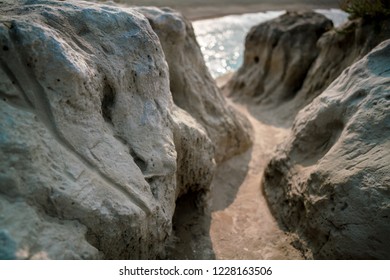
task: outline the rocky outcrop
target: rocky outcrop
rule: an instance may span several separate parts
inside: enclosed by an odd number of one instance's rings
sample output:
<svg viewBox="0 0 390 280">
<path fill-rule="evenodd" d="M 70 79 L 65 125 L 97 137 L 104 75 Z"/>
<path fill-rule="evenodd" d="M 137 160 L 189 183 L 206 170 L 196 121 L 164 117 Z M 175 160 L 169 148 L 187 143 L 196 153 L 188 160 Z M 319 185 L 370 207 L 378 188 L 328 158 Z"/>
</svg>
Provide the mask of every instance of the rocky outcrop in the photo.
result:
<svg viewBox="0 0 390 280">
<path fill-rule="evenodd" d="M 320 15 L 312 12 L 300 12 L 296 13 L 290 12 L 274 20 L 253 27 L 246 37 L 244 64 L 234 75 L 225 88 L 228 94 L 240 100 L 259 103 L 281 108 L 278 113 L 281 118 L 289 119 L 321 93 L 340 75 L 343 70 L 360 59 L 381 42 L 390 38 L 390 32 L 389 28 L 390 20 L 385 18 L 375 19 L 371 18 L 357 19 L 350 21 L 338 28 L 332 28 L 331 22 Z"/>
<path fill-rule="evenodd" d="M 264 190 L 271 208 L 282 224 L 289 230 L 298 233 L 307 243 L 306 254 L 312 254 L 316 258 L 371 259 L 388 259 L 390 255 L 390 165 L 390 142 L 388 136 L 390 121 L 389 107 L 390 103 L 390 41 L 385 41 L 361 60 L 344 71 L 332 84 L 329 88 L 298 114 L 290 135 L 267 166 L 264 176 Z"/>
<path fill-rule="evenodd" d="M 319 52 L 316 46 L 318 40 L 323 33 L 331 29 L 333 25 L 331 21 L 324 16 L 313 12 L 287 12 L 287 13 L 273 20 L 265 22 L 256 26 L 252 27 L 246 37 L 245 45 L 244 62 L 240 69 L 236 72 L 232 78 L 226 86 L 229 90 L 230 94 L 242 99 L 266 103 L 281 103 L 292 99 L 297 91 L 300 89 L 311 66 L 315 60 Z"/>
<path fill-rule="evenodd" d="M 241 115 L 227 104 L 216 85 L 206 66 L 199 46 L 196 40 L 191 23 L 185 19 L 177 12 L 168 8 L 161 9 L 148 7 L 136 8 L 147 17 L 160 39 L 169 67 L 170 87 L 175 104 L 186 111 L 200 123 L 206 130 L 215 147 L 216 157 L 217 162 L 223 161 L 246 150 L 252 144 L 251 135 L 251 128 L 249 122 Z"/>
<path fill-rule="evenodd" d="M 331 30 L 322 35 L 317 44 L 319 49 L 319 53 L 315 61 L 311 66 L 308 72 L 301 89 L 297 92 L 294 100 L 296 111 L 302 108 L 311 102 L 316 97 L 324 91 L 345 69 L 362 58 L 381 42 L 390 38 L 390 30 L 388 27 L 390 24 L 390 19 L 380 18 L 381 19 L 365 18 L 360 18 L 348 22 L 339 28 Z"/>
<path fill-rule="evenodd" d="M 133 10 L 81 2 L 40 0 L 36 1 L 21 0 L 4 3 L 1 7 L 0 30 L 0 186 L 0 258 L 92 259 L 97 258 L 115 259 L 164 257 L 165 245 L 171 233 L 171 225 L 177 196 L 189 190 L 208 190 L 214 169 L 214 146 L 204 128 L 187 113 L 174 105 L 169 86 L 169 71 L 159 39 L 144 16 Z"/>
</svg>

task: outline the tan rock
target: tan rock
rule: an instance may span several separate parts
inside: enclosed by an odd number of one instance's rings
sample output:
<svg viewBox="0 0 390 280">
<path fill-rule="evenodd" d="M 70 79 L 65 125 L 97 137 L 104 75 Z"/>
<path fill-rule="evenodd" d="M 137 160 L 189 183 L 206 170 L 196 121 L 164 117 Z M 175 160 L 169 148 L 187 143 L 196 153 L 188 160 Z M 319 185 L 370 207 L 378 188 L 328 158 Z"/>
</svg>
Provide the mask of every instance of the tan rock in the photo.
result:
<svg viewBox="0 0 390 280">
<path fill-rule="evenodd" d="M 326 89 L 342 72 L 346 68 L 360 59 L 381 42 L 390 38 L 389 19 L 384 18 L 378 19 L 357 19 L 350 21 L 338 28 L 332 28 L 332 22 L 323 16 L 312 12 L 290 12 L 278 18 L 253 27 L 246 37 L 244 61 L 242 66 L 224 87 L 225 92 L 240 101 L 255 102 L 275 108 L 280 118 L 287 120 L 291 119 L 303 108 Z"/>
<path fill-rule="evenodd" d="M 227 104 L 209 73 L 194 34 L 193 28 L 190 22 L 177 12 L 168 8 L 159 9 L 159 8 L 144 7 L 137 9 L 149 19 L 152 27 L 159 37 L 169 66 L 170 86 L 173 97 L 174 103 L 181 108 L 186 111 L 200 123 L 206 130 L 210 138 L 214 144 L 216 155 L 216 161 L 220 162 L 244 151 L 251 145 L 251 128 L 248 120 Z"/>
<path fill-rule="evenodd" d="M 324 32 L 332 28 L 332 22 L 324 16 L 313 12 L 287 12 L 287 13 L 275 19 L 260 24 L 251 28 L 246 37 L 245 46 L 244 60 L 243 64 L 226 86 L 228 93 L 242 100 L 247 100 L 265 103 L 270 103 L 277 104 L 285 102 L 294 98 L 295 93 L 300 89 L 311 66 L 317 56 L 319 51 L 316 46 L 318 40 Z"/>
<path fill-rule="evenodd" d="M 298 233 L 307 243 L 303 246 L 308 256 L 312 255 L 316 258 L 369 259 L 388 259 L 390 255 L 390 176 L 390 143 L 389 139 L 390 119 L 389 111 L 390 101 L 390 41 L 385 41 L 361 60 L 349 67 L 334 81 L 332 85 L 299 113 L 294 123 L 291 134 L 268 165 L 264 175 L 264 188 L 269 204 L 281 223 L 289 230 Z"/>
<path fill-rule="evenodd" d="M 189 189 L 207 191 L 213 174 L 214 158 L 213 146 L 204 129 L 190 116 L 174 106 L 170 92 L 168 67 L 158 38 L 145 17 L 133 10 L 76 1 L 29 1 L 19 0 L 1 7 L 0 26 L 0 173 L 0 239 L 7 246 L 0 246 L 0 256 L 7 258 L 41 258 L 60 259 L 77 258 L 140 259 L 164 257 L 165 245 L 171 234 L 171 225 L 177 196 Z"/>
<path fill-rule="evenodd" d="M 295 111 L 297 112 L 312 101 L 316 97 L 320 94 L 348 67 L 362 58 L 376 46 L 385 40 L 390 38 L 390 30 L 388 27 L 390 24 L 390 19 L 380 18 L 382 19 L 363 19 L 359 18 L 348 22 L 344 25 L 338 28 L 325 33 L 318 41 L 317 46 L 319 49 L 319 53 L 315 61 L 311 66 L 308 72 L 301 89 L 296 94 L 294 101 Z"/>
</svg>

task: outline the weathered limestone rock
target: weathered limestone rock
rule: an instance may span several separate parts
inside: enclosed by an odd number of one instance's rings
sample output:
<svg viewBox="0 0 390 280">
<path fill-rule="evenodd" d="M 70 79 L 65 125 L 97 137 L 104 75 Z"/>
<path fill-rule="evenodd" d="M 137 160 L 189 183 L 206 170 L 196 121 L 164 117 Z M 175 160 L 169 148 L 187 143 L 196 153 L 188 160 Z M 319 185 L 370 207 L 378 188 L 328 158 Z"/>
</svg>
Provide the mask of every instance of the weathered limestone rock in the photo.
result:
<svg viewBox="0 0 390 280">
<path fill-rule="evenodd" d="M 191 23 L 185 19 L 177 12 L 168 8 L 163 9 L 148 7 L 137 8 L 142 13 L 147 17 L 150 22 L 152 27 L 159 37 L 169 66 L 170 86 L 175 104 L 186 111 L 200 123 L 206 130 L 210 138 L 214 144 L 216 155 L 216 161 L 220 162 L 244 151 L 252 144 L 250 123 L 241 115 L 226 103 L 210 74 L 206 66 L 199 46 L 196 40 Z"/>
<path fill-rule="evenodd" d="M 176 182 L 177 180 L 176 194 L 175 199 L 185 194 L 190 191 L 196 193 L 206 193 L 209 191 L 214 172 L 215 165 L 214 154 L 214 147 L 203 127 L 186 112 L 178 107 L 174 106 L 172 112 L 173 123 L 174 125 L 173 129 L 174 141 L 177 153 L 177 167 Z"/>
<path fill-rule="evenodd" d="M 273 20 L 254 26 L 247 35 L 245 45 L 244 62 L 240 69 L 236 72 L 227 85 L 229 93 L 241 99 L 267 103 L 279 103 L 284 102 L 293 98 L 296 92 L 300 89 L 311 66 L 317 56 L 319 51 L 316 46 L 318 40 L 324 32 L 332 28 L 332 22 L 324 16 L 313 12 L 287 12 L 287 13 Z"/>
<path fill-rule="evenodd" d="M 174 105 L 169 88 L 169 72 L 160 43 L 146 18 L 134 10 L 74 1 L 22 0 L 3 3 L 0 8 L 0 242 L 0 257 L 5 258 L 48 258 L 52 259 L 113 258 L 117 259 L 164 257 L 165 243 L 171 233 L 171 224 L 177 196 L 189 189 L 207 190 L 213 173 L 214 161 L 213 145 L 203 128 L 190 116 Z"/>
<path fill-rule="evenodd" d="M 234 75 L 224 89 L 230 95 L 240 100 L 260 103 L 274 108 L 278 107 L 277 113 L 281 119 L 289 119 L 294 116 L 320 94 L 340 75 L 343 70 L 366 55 L 371 50 L 381 42 L 390 38 L 390 19 L 383 18 L 379 19 L 368 18 L 351 20 L 339 28 L 332 28 L 332 23 L 323 16 L 312 12 L 290 12 L 274 20 L 266 22 L 252 28 L 246 37 L 244 64 Z"/>
<path fill-rule="evenodd" d="M 283 224 L 291 231 L 296 232 L 307 241 L 308 248 L 315 258 L 390 259 L 390 142 L 389 138 L 390 124 L 390 40 L 381 44 L 361 60 L 347 69 L 333 82 L 329 88 L 298 114 L 289 137 L 278 150 L 266 169 L 264 177 L 264 190 L 272 210 Z"/>
<path fill-rule="evenodd" d="M 312 101 L 316 97 L 320 94 L 348 67 L 362 58 L 381 42 L 390 38 L 390 19 L 359 18 L 348 22 L 344 25 L 338 28 L 325 33 L 318 41 L 317 45 L 319 53 L 315 61 L 311 66 L 308 72 L 301 89 L 296 93 L 295 102 L 295 107 L 297 112 Z"/>
</svg>

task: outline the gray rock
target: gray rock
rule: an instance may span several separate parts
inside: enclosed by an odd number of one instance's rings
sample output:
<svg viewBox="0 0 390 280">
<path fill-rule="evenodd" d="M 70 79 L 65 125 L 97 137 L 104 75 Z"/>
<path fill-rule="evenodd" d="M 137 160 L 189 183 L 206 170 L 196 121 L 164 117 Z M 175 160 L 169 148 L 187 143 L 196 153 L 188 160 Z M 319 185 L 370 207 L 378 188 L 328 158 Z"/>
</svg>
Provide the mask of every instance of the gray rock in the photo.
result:
<svg viewBox="0 0 390 280">
<path fill-rule="evenodd" d="M 159 39 L 144 16 L 134 10 L 74 1 L 33 1 L 22 0 L 2 5 L 0 21 L 0 187 L 0 230 L 7 233 L 5 241 L 10 249 L 1 255 L 24 259 L 35 258 L 64 259 L 102 258 L 111 259 L 142 259 L 164 257 L 165 245 L 171 234 L 171 225 L 177 196 L 189 189 L 208 190 L 215 166 L 213 145 L 203 128 L 190 116 L 176 107 L 173 103 L 169 87 L 169 71 Z"/>
<path fill-rule="evenodd" d="M 214 154 L 214 147 L 203 127 L 186 112 L 176 106 L 171 113 L 174 121 L 174 127 L 173 131 L 174 135 L 174 141 L 177 153 L 177 168 L 179 171 L 176 175 L 176 180 L 177 184 L 175 197 L 178 198 L 190 191 L 194 193 L 207 194 L 210 189 L 211 182 L 214 174 L 215 165 Z"/>
<path fill-rule="evenodd" d="M 321 15 L 311 12 L 289 12 L 280 17 L 253 27 L 246 37 L 244 61 L 242 66 L 225 86 L 224 90 L 230 95 L 238 100 L 251 103 L 255 102 L 277 109 L 277 114 L 280 118 L 288 121 L 320 94 L 341 74 L 343 70 L 363 57 L 381 42 L 390 38 L 389 19 L 385 18 L 376 19 L 370 18 L 352 20 L 337 28 L 332 28 L 332 22 Z"/>
<path fill-rule="evenodd" d="M 390 38 L 390 30 L 388 27 L 390 24 L 390 19 L 386 18 L 372 19 L 374 18 L 359 18 L 348 22 L 339 28 L 331 30 L 322 35 L 317 44 L 319 51 L 317 58 L 311 66 L 308 72 L 301 89 L 296 94 L 294 107 L 297 112 L 312 101 L 316 97 L 320 94 L 348 67 L 362 58 L 381 42 Z"/>
<path fill-rule="evenodd" d="M 161 9 L 150 7 L 136 8 L 147 17 L 150 22 L 152 27 L 159 37 L 169 66 L 170 86 L 174 102 L 177 106 L 185 110 L 201 124 L 206 130 L 215 147 L 216 159 L 217 163 L 225 160 L 248 149 L 252 142 L 251 136 L 252 130 L 247 119 L 227 104 L 216 85 L 206 66 L 199 46 L 196 40 L 194 32 L 191 23 L 180 14 L 172 9 L 166 8 Z"/>
<path fill-rule="evenodd" d="M 3 260 L 9 260 L 16 259 L 15 253 L 17 248 L 16 247 L 16 242 L 10 237 L 8 232 L 4 230 L 1 230 L 0 233 L 0 259 Z"/>
<path fill-rule="evenodd" d="M 264 190 L 271 207 L 281 223 L 289 230 L 298 233 L 306 242 L 303 246 L 308 256 L 312 255 L 316 258 L 371 259 L 390 259 L 390 143 L 389 139 L 390 119 L 389 109 L 390 103 L 390 41 L 385 41 L 359 61 L 348 68 L 318 97 L 309 105 L 300 111 L 295 121 L 289 138 L 284 142 L 266 168 L 264 176 Z"/>
<path fill-rule="evenodd" d="M 311 65 L 315 60 L 319 52 L 317 46 L 317 42 L 323 33 L 332 28 L 332 22 L 324 16 L 313 12 L 287 12 L 287 13 L 275 19 L 260 24 L 251 28 L 246 37 L 245 45 L 244 62 L 225 87 L 230 94 L 242 100 L 248 100 L 266 103 L 282 103 L 292 99 L 296 93 L 301 87 L 309 70 Z"/>
</svg>

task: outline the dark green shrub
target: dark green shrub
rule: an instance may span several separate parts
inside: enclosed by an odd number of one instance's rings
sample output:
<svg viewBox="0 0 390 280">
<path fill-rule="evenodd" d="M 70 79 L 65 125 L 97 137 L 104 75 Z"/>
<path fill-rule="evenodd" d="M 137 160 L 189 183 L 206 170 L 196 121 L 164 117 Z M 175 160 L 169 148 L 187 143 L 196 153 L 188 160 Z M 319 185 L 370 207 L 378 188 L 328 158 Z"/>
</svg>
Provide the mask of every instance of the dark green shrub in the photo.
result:
<svg viewBox="0 0 390 280">
<path fill-rule="evenodd" d="M 340 5 L 341 9 L 351 14 L 352 18 L 363 17 L 383 17 L 390 16 L 390 0 L 341 0 Z"/>
</svg>

